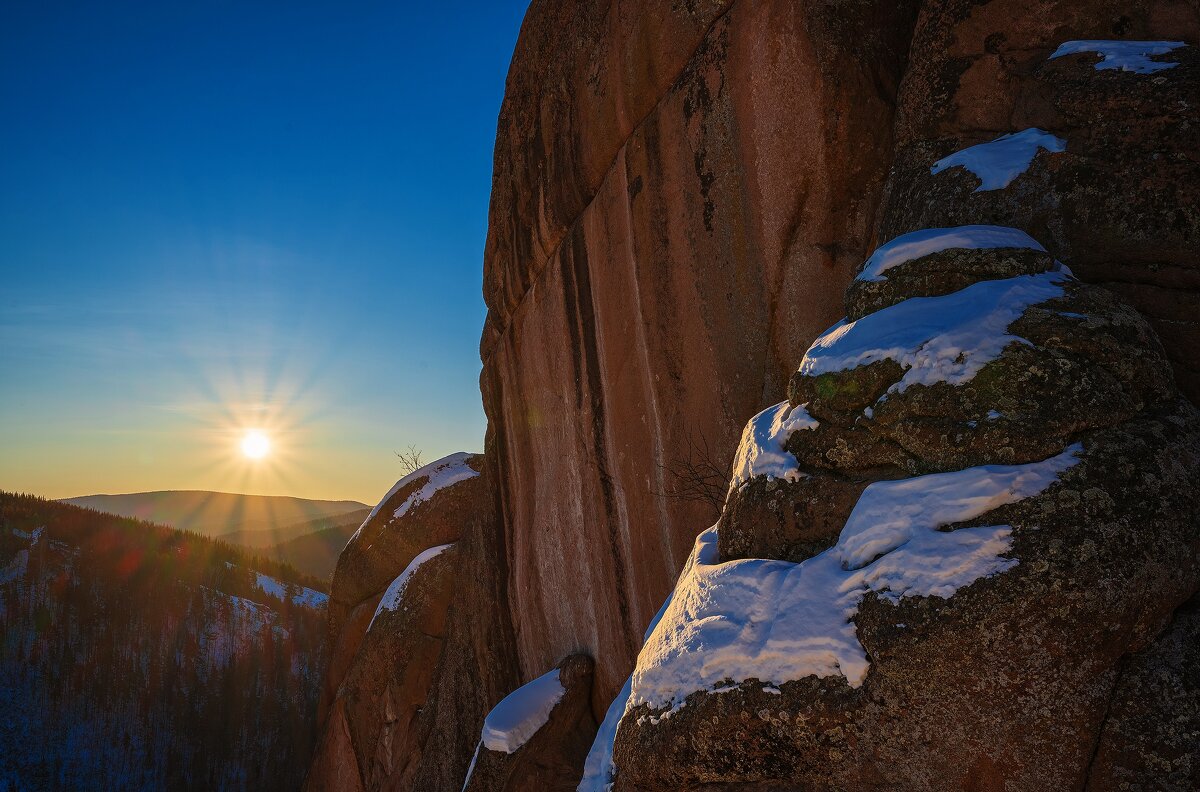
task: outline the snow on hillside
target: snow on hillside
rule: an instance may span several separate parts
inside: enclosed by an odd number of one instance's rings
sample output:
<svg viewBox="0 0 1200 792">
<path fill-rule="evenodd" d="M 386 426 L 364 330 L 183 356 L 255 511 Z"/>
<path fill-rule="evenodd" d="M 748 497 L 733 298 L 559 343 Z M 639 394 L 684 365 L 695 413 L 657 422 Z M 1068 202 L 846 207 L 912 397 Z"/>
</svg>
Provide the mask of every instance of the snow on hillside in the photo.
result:
<svg viewBox="0 0 1200 792">
<path fill-rule="evenodd" d="M 295 593 L 291 597 L 291 602 L 297 605 L 312 608 L 318 608 L 325 607 L 328 602 L 328 595 L 303 586 L 291 586 Z M 288 601 L 288 586 L 274 578 L 256 571 L 255 575 L 256 579 L 255 584 L 259 589 L 284 601 Z"/>
<path fill-rule="evenodd" d="M 0 570 L 0 584 L 8 583 L 23 577 L 27 571 L 29 558 L 29 548 L 21 548 Z"/>
<path fill-rule="evenodd" d="M 282 641 L 288 639 L 289 631 L 279 624 L 278 614 L 267 605 L 200 585 L 208 607 L 216 617 L 200 625 L 198 638 L 199 650 L 198 661 L 210 669 L 217 669 L 228 665 L 234 657 L 247 657 L 258 651 L 260 637 L 264 631 L 270 631 L 277 640 Z"/>
<path fill-rule="evenodd" d="M 9 529 L 11 534 L 18 538 L 29 542 L 29 546 L 18 550 L 14 555 L 0 570 L 0 584 L 8 583 L 23 577 L 27 572 L 30 555 L 30 550 L 34 549 L 44 534 L 45 527 L 43 526 L 28 532 L 15 528 Z"/>
</svg>

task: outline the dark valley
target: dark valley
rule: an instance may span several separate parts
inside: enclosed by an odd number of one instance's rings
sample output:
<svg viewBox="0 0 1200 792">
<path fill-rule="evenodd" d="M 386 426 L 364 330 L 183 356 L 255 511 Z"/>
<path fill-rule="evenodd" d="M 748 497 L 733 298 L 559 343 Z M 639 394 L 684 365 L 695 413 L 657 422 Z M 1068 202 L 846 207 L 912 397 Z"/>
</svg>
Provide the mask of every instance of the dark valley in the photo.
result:
<svg viewBox="0 0 1200 792">
<path fill-rule="evenodd" d="M 314 738 L 316 701 L 324 666 L 325 605 L 324 582 L 221 541 L 159 525 L 23 495 L 0 492 L 0 703 L 6 714 L 0 726 L 0 790 L 95 789 L 294 790 L 300 785 Z"/>
</svg>

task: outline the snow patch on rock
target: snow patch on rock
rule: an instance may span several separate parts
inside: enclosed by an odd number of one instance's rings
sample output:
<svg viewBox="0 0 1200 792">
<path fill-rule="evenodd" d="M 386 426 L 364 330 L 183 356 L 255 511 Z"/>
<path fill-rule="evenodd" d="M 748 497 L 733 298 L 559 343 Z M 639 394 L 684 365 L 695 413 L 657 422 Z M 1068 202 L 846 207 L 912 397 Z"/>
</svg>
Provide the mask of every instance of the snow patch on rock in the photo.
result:
<svg viewBox="0 0 1200 792">
<path fill-rule="evenodd" d="M 882 275 L 886 270 L 929 255 L 951 249 L 978 249 L 1021 248 L 1045 252 L 1045 248 L 1022 230 L 1004 226 L 982 225 L 967 225 L 954 227 L 924 229 L 901 235 L 879 247 L 873 252 L 856 278 L 860 281 L 880 282 L 887 279 Z"/>
<path fill-rule="evenodd" d="M 469 784 L 478 760 L 479 754 L 482 748 L 482 739 L 477 744 L 467 771 L 461 790 L 465 792 Z"/>
<path fill-rule="evenodd" d="M 481 742 L 489 750 L 511 754 L 518 750 L 540 729 L 548 722 L 551 713 L 566 691 L 559 679 L 559 670 L 556 668 L 516 689 L 499 702 L 486 716 L 482 729 Z"/>
<path fill-rule="evenodd" d="M 950 155 L 936 162 L 930 169 L 933 175 L 948 169 L 961 166 L 979 178 L 981 183 L 973 192 L 987 191 L 1006 188 L 1018 176 L 1027 171 L 1038 152 L 1042 150 L 1053 153 L 1065 151 L 1066 141 L 1038 128 L 1031 128 L 1018 132 L 1004 135 L 992 141 L 972 146 Z"/>
<path fill-rule="evenodd" d="M 577 792 L 610 792 L 616 773 L 616 768 L 613 758 L 613 753 L 617 732 L 622 719 L 628 709 L 631 694 L 632 676 L 630 676 L 609 706 L 585 761 L 583 777 L 577 788 Z M 671 592 L 652 619 L 643 637 L 643 642 L 647 641 L 659 624 L 671 603 L 674 594 Z"/>
<path fill-rule="evenodd" d="M 1187 44 L 1182 41 L 1130 41 L 1108 40 L 1076 40 L 1063 43 L 1048 59 L 1053 59 L 1063 56 L 1080 53 L 1095 53 L 1103 57 L 1095 65 L 1096 70 L 1118 69 L 1125 71 L 1143 74 L 1174 68 L 1179 63 L 1152 61 L 1150 57 L 1164 55 Z"/>
<path fill-rule="evenodd" d="M 466 460 L 476 455 L 468 452 L 457 452 L 422 467 L 405 476 L 396 483 L 371 511 L 349 542 L 356 540 L 362 531 L 394 495 L 408 485 L 424 477 L 428 478 L 426 484 L 408 496 L 404 501 L 393 513 L 393 518 L 399 518 L 414 506 L 430 498 L 438 491 L 461 481 L 476 477 L 479 473 L 466 464 Z"/>
<path fill-rule="evenodd" d="M 793 431 L 815 428 L 820 424 L 807 413 L 804 404 L 793 407 L 786 400 L 757 414 L 746 424 L 736 453 L 730 489 L 735 489 L 754 476 L 761 475 L 793 481 L 801 476 L 796 458 L 783 447 Z"/>
<path fill-rule="evenodd" d="M 807 377 L 848 370 L 890 358 L 906 369 L 903 378 L 888 391 L 897 394 L 916 384 L 931 385 L 940 381 L 958 385 L 972 379 L 984 365 L 998 358 L 1008 344 L 1029 342 L 1006 331 L 1030 306 L 1064 295 L 1063 284 L 1070 276 L 1062 270 L 999 280 L 982 281 L 947 295 L 912 298 L 849 323 L 844 319 L 821 335 L 807 351 L 798 370 Z"/>
<path fill-rule="evenodd" d="M 375 621 L 383 611 L 393 612 L 400 609 L 408 582 L 423 564 L 452 547 L 453 543 L 430 548 L 418 554 L 392 582 L 386 590 L 377 607 L 367 628 L 369 632 Z"/>
<path fill-rule="evenodd" d="M 753 679 L 774 686 L 811 675 L 822 677 L 843 676 L 853 688 L 862 685 L 870 665 L 851 620 L 868 591 L 894 603 L 905 597 L 949 597 L 964 586 L 1015 567 L 1018 560 L 1004 556 L 1011 550 L 1011 526 L 999 525 L 940 530 L 945 525 L 972 519 L 992 509 L 1043 492 L 1065 470 L 1076 464 L 1083 447 L 1075 445 L 1053 458 L 1026 465 L 982 467 L 872 484 L 864 490 L 835 546 L 798 564 L 757 558 L 719 563 L 716 526 L 701 534 L 662 615 L 638 657 L 625 710 L 644 704 L 653 709 L 678 707 L 691 692 L 721 688 Z"/>
</svg>

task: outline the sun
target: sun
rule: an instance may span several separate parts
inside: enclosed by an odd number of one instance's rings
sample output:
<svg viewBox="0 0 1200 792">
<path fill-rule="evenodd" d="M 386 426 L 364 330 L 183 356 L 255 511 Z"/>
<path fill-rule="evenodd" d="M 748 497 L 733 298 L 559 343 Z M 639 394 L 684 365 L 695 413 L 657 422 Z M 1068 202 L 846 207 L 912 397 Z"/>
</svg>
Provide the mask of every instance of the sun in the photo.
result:
<svg viewBox="0 0 1200 792">
<path fill-rule="evenodd" d="M 243 455 L 247 458 L 256 460 L 264 457 L 269 453 L 271 446 L 270 441 L 266 435 L 260 431 L 253 430 L 246 433 L 242 439 L 240 445 Z"/>
</svg>

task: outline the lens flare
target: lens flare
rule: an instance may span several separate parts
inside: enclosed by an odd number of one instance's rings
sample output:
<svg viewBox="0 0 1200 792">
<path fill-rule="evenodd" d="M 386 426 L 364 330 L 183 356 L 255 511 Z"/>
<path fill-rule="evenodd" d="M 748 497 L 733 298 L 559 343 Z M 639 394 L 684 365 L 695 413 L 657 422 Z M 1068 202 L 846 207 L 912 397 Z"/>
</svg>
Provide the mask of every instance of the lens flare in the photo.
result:
<svg viewBox="0 0 1200 792">
<path fill-rule="evenodd" d="M 261 459 L 269 453 L 270 449 L 270 442 L 267 436 L 260 431 L 255 430 L 246 433 L 241 441 L 241 450 L 244 456 L 250 459 Z"/>
</svg>

